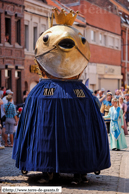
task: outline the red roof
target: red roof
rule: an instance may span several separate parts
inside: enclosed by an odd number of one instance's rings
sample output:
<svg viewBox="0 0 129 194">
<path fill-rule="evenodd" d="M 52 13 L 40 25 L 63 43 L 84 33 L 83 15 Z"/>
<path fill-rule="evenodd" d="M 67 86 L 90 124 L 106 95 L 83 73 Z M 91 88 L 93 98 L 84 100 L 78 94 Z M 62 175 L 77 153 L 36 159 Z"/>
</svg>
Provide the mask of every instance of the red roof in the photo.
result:
<svg viewBox="0 0 129 194">
<path fill-rule="evenodd" d="M 63 4 L 58 1 L 55 0 L 53 1 L 53 0 L 46 0 L 47 4 L 53 7 L 56 7 L 58 10 L 61 10 L 63 7 L 65 11 L 67 12 L 66 9 L 70 11 L 71 9 L 67 7 Z M 80 24 L 86 25 L 86 21 L 84 22 L 83 21 L 77 18 L 75 19 L 75 22 L 81 23 Z M 85 17 L 82 15 L 81 14 L 78 14 L 79 16 L 82 17 L 83 20 L 85 20 Z M 55 2 L 57 2 L 56 4 Z M 55 1 L 55 2 L 54 2 Z M 59 5 L 60 5 L 60 6 Z"/>
<path fill-rule="evenodd" d="M 129 15 L 129 11 L 118 2 L 117 2 L 114 0 L 110 0 L 110 2 L 112 2 L 116 7 L 117 5 L 118 9 Z"/>
</svg>

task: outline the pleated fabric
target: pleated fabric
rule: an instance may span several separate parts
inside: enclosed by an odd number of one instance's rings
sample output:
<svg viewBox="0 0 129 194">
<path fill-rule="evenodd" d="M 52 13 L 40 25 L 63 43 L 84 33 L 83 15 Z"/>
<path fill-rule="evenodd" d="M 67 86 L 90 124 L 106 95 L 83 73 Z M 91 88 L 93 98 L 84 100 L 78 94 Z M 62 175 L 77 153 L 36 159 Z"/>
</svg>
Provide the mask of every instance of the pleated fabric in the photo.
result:
<svg viewBox="0 0 129 194">
<path fill-rule="evenodd" d="M 15 137 L 12 158 L 16 160 L 16 167 L 21 170 L 32 171 L 52 172 L 61 173 L 89 173 L 108 168 L 110 167 L 110 158 L 108 138 L 104 122 L 99 109 L 90 91 L 83 85 L 81 81 L 67 81 L 51 80 L 43 80 L 35 86 L 28 96 L 20 119 L 17 131 Z M 44 90 L 54 88 L 54 95 L 44 95 Z M 78 97 L 75 93 L 76 89 L 82 90 L 84 95 Z"/>
</svg>

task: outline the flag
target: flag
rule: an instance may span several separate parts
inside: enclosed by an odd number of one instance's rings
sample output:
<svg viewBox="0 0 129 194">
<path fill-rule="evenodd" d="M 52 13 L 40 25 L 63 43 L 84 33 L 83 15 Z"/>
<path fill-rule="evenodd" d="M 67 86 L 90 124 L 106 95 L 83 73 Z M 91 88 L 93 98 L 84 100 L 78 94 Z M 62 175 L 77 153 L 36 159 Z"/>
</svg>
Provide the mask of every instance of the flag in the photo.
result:
<svg viewBox="0 0 129 194">
<path fill-rule="evenodd" d="M 85 83 L 85 85 L 88 89 L 89 87 L 89 78 L 88 78 Z"/>
</svg>

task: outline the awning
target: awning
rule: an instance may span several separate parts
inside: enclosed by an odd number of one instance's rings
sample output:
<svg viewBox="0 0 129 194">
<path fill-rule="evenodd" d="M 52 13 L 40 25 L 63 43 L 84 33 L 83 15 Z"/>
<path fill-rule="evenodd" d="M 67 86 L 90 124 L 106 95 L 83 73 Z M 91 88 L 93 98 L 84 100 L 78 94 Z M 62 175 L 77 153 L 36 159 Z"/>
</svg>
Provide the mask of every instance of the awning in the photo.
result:
<svg viewBox="0 0 129 194">
<path fill-rule="evenodd" d="M 19 64 L 16 64 L 15 67 L 16 70 L 23 70 L 24 68 L 24 66 Z"/>
<path fill-rule="evenodd" d="M 5 13 L 5 15 L 13 16 L 14 14 L 14 13 L 8 10 L 6 10 Z"/>
<path fill-rule="evenodd" d="M 14 69 L 15 67 L 11 64 L 5 64 L 5 69 Z"/>
<path fill-rule="evenodd" d="M 23 18 L 23 14 L 19 13 L 15 13 L 15 17 L 22 18 Z"/>
<path fill-rule="evenodd" d="M 102 75 L 97 78 L 108 79 L 123 79 L 123 75 Z"/>
</svg>

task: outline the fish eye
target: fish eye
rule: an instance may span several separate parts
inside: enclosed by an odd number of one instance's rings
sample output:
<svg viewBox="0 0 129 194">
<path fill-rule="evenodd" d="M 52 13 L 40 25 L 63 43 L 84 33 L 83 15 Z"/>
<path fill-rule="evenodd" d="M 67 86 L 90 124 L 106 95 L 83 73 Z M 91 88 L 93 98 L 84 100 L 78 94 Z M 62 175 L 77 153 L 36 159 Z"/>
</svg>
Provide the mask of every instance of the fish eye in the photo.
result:
<svg viewBox="0 0 129 194">
<path fill-rule="evenodd" d="M 82 43 L 85 44 L 86 42 L 86 41 L 85 37 L 81 37 Z"/>
<path fill-rule="evenodd" d="M 47 42 L 49 38 L 48 34 L 47 34 L 43 36 L 43 41 L 46 43 Z"/>
</svg>

